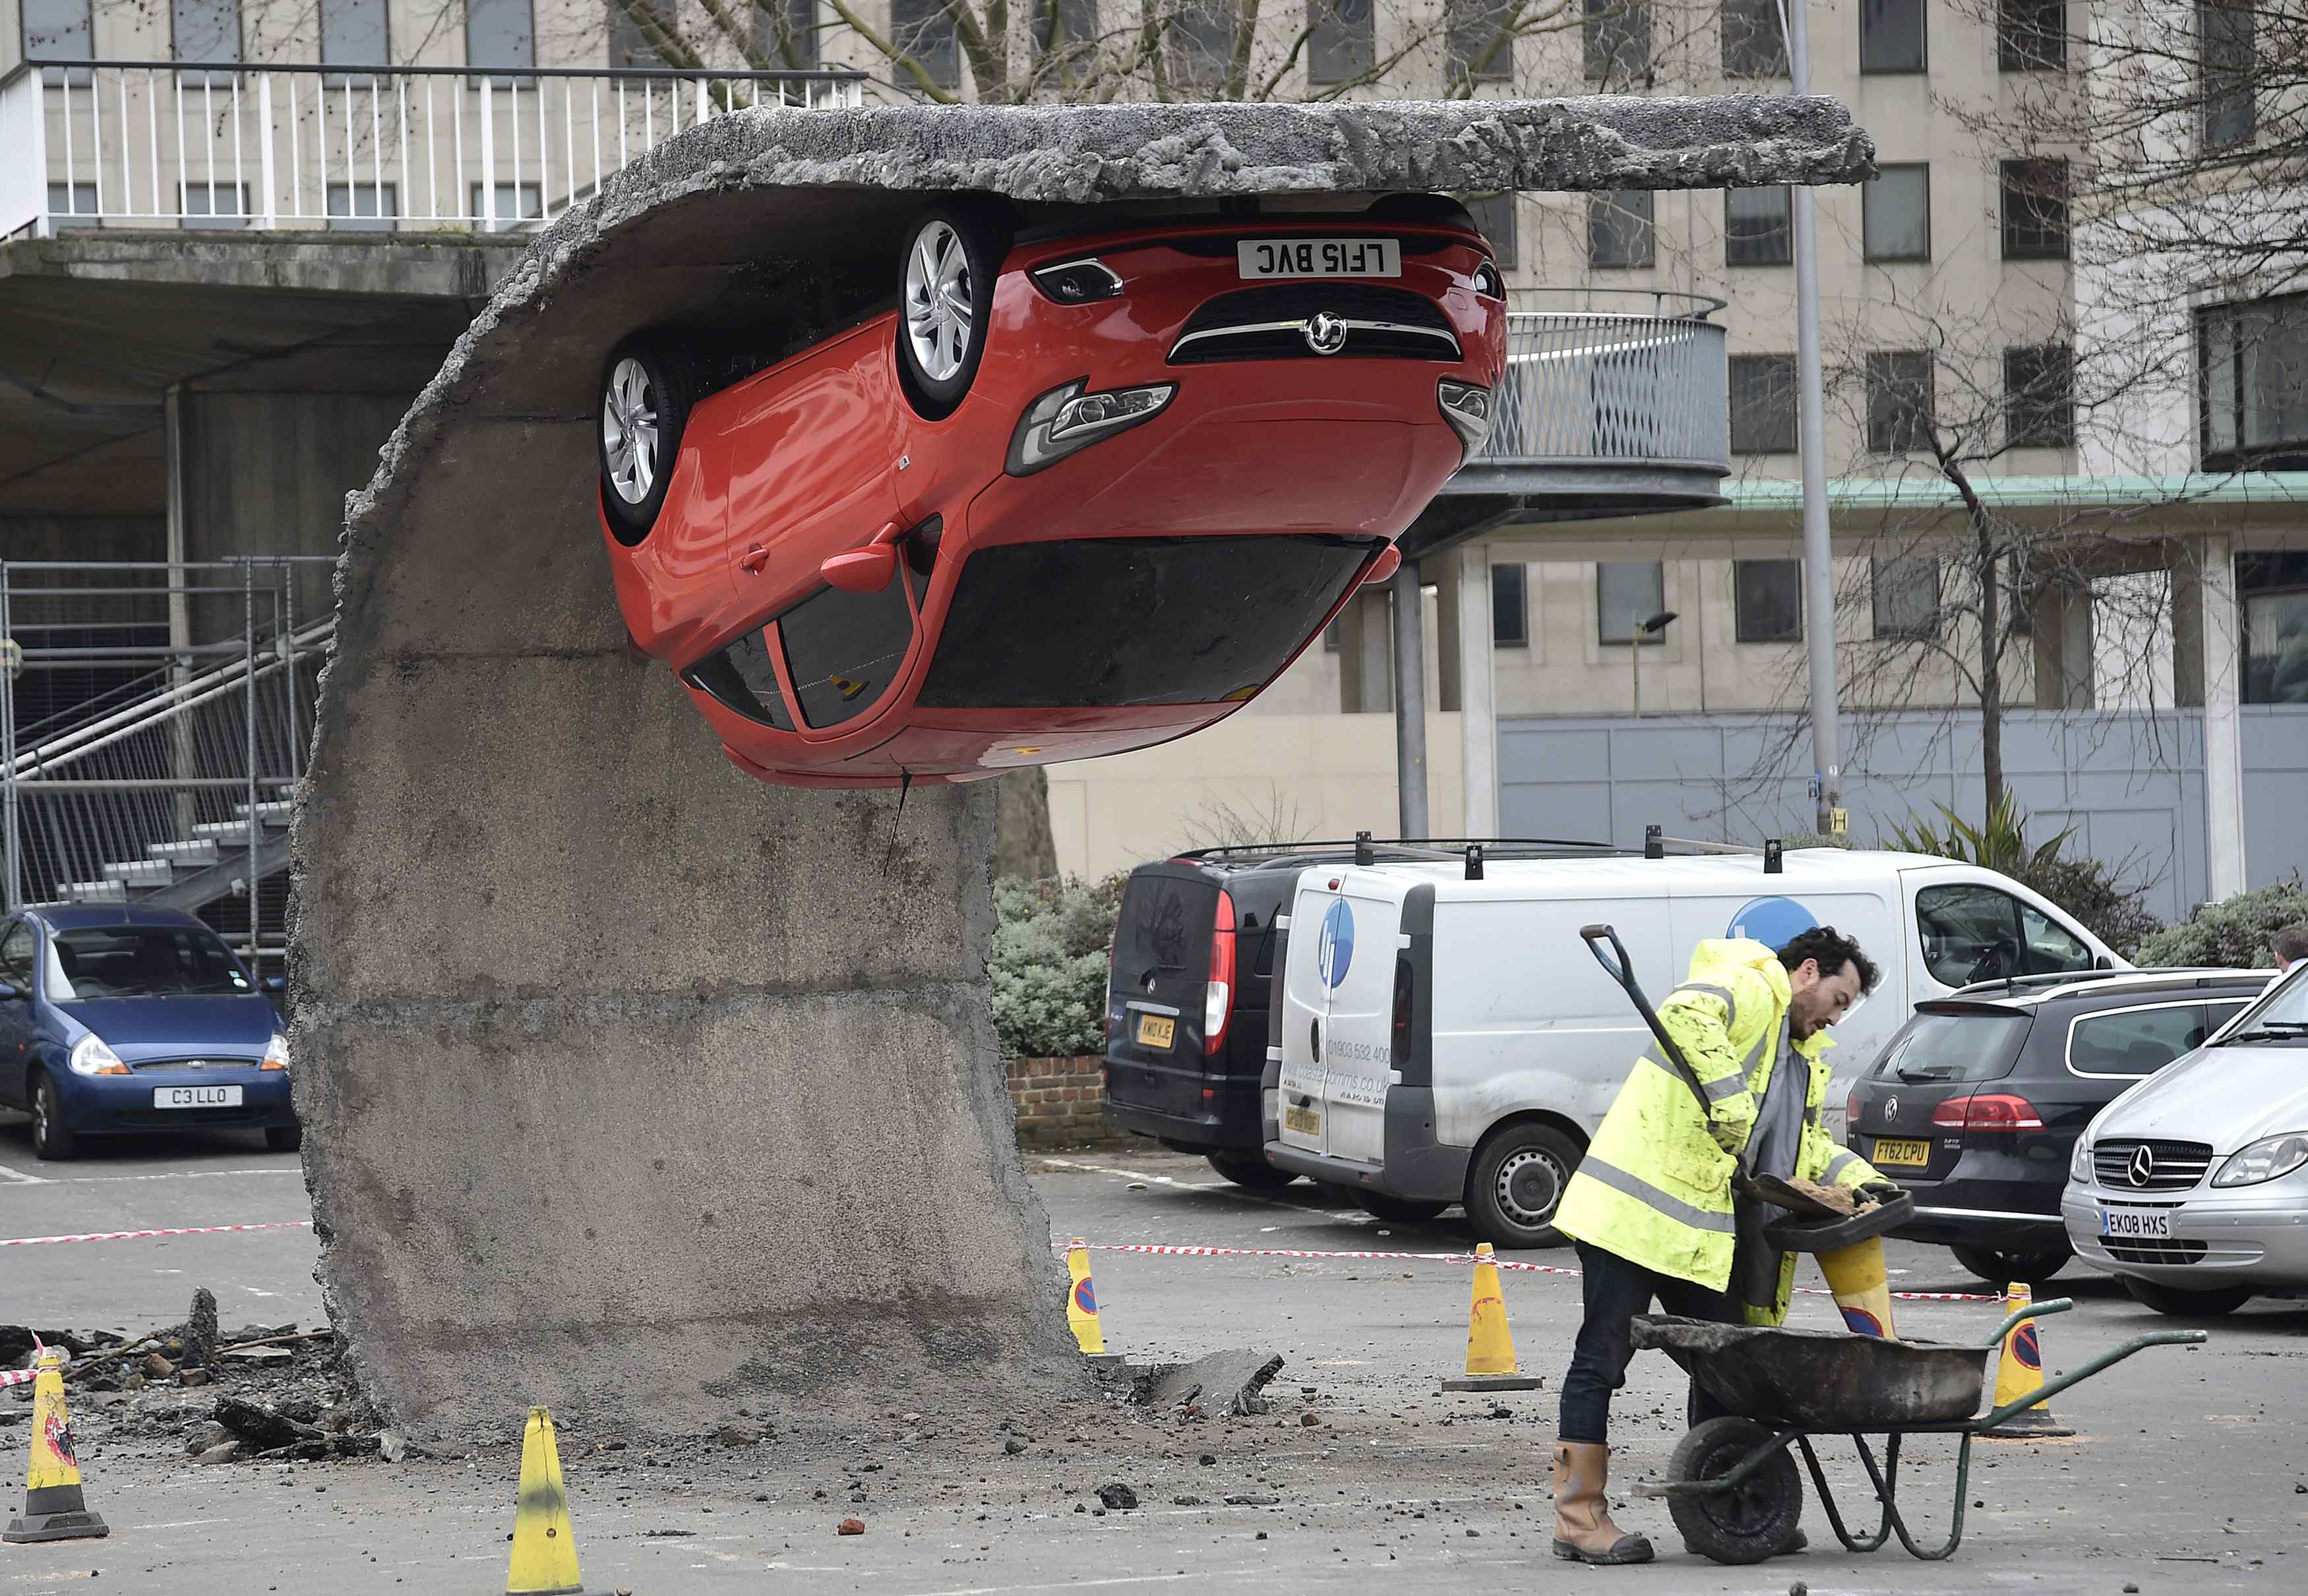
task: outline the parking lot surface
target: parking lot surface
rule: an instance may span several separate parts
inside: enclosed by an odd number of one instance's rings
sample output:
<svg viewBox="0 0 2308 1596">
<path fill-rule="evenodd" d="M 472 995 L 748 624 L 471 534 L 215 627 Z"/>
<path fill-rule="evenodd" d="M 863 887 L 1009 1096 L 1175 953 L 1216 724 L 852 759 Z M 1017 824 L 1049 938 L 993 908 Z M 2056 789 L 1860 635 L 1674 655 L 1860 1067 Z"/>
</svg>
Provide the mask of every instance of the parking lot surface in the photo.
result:
<svg viewBox="0 0 2308 1596">
<path fill-rule="evenodd" d="M 1264 1197 L 1223 1184 L 1201 1163 L 1159 1152 L 1089 1150 L 1028 1159 L 1056 1239 L 1088 1238 L 1108 1346 L 1139 1361 L 1176 1360 L 1231 1345 L 1270 1349 L 1287 1359 L 1266 1416 L 1186 1421 L 1096 1399 L 1030 1412 L 908 1419 L 903 1390 L 871 1433 L 780 1432 L 736 1446 L 645 1446 L 572 1431 L 563 1453 L 588 1591 L 872 1591 L 891 1596 L 982 1596 L 1080 1589 L 1481 1592 L 1529 1588 L 1847 1592 L 2299 1591 L 2308 1581 L 2308 1418 L 2296 1396 L 2308 1352 L 2308 1304 L 2261 1301 L 2213 1326 L 2207 1347 L 2151 1350 L 2058 1401 L 2073 1439 L 1978 1445 L 1963 1548 L 1946 1564 L 1841 1552 L 1814 1501 L 1805 1507 L 1812 1552 L 1750 1569 L 1724 1568 L 1684 1554 L 1660 1503 L 1632 1501 L 1616 1516 L 1659 1544 L 1655 1565 L 1597 1572 L 1557 1563 L 1547 1551 L 1554 1393 L 1580 1312 L 1572 1274 L 1510 1269 L 1503 1286 L 1517 1353 L 1548 1388 L 1496 1397 L 1440 1394 L 1465 1353 L 1468 1235 L 1455 1215 L 1421 1226 L 1381 1223 L 1303 1185 Z M 472 1454 L 400 1463 L 189 1465 L 176 1430 L 206 1414 L 206 1391 L 90 1394 L 74 1411 L 90 1502 L 114 1526 L 110 1540 L 0 1549 L 0 1592 L 120 1591 L 175 1592 L 503 1591 L 519 1439 Z M 0 1321 L 136 1331 L 180 1319 L 195 1284 L 215 1291 L 225 1324 L 320 1323 L 309 1231 L 284 1228 L 0 1248 Z M 301 1221 L 307 1213 L 296 1156 L 265 1154 L 254 1137 L 126 1144 L 66 1164 L 37 1164 L 18 1120 L 0 1124 L 0 1239 Z M 1659 1472 L 1682 1429 L 1682 1379 L 1663 1356 L 1641 1354 L 1615 1410 L 1617 1487 Z M 2080 1308 L 2042 1325 L 2047 1369 L 2167 1324 L 2079 1266 L 2055 1283 Z M 1912 1445 L 1900 1499 L 1921 1530 L 1937 1532 L 1952 1500 L 1952 1441 Z M 1902 1300 L 1899 1326 L 1912 1339 L 1983 1338 L 2001 1316 L 1986 1300 Z M 1892 1245 L 1895 1290 L 1984 1296 L 1940 1248 Z M 0 1394 L 0 1453 L 19 1467 L 28 1408 Z M 1848 1512 L 1866 1498 L 1856 1461 L 1828 1449 L 1827 1464 Z M 1830 1300 L 1801 1296 L 1794 1323 L 1834 1328 Z M 1098 1487 L 1130 1484 L 1138 1509 L 1104 1510 Z M 1520 1261 L 1568 1271 L 1568 1252 L 1519 1254 Z M 1110 1248 L 1226 1248 L 1213 1257 Z"/>
</svg>

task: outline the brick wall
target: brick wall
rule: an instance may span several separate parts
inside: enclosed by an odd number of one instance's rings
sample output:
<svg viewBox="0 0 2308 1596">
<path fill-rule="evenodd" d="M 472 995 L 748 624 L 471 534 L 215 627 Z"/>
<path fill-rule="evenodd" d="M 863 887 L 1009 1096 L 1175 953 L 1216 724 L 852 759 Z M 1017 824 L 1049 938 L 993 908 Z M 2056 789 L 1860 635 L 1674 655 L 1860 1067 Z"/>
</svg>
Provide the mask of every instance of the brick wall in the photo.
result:
<svg viewBox="0 0 2308 1596">
<path fill-rule="evenodd" d="M 1016 1111 L 1018 1140 L 1024 1146 L 1124 1140 L 1127 1134 L 1111 1129 L 1103 1120 L 1100 1108 L 1104 1083 L 1102 1056 L 1067 1058 L 1016 1058 L 1006 1060 L 1007 1085 Z"/>
</svg>

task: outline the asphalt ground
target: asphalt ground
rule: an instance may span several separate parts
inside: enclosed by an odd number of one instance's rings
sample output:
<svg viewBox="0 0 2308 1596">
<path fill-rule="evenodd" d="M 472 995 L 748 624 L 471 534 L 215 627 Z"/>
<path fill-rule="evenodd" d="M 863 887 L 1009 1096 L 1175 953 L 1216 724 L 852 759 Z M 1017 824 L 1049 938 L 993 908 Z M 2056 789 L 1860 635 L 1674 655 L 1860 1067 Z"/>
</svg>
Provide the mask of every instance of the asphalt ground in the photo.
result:
<svg viewBox="0 0 2308 1596">
<path fill-rule="evenodd" d="M 1029 1159 L 1059 1241 L 1240 1248 L 1218 1257 L 1097 1250 L 1092 1255 L 1107 1343 L 1136 1360 L 1176 1360 L 1229 1345 L 1270 1348 L 1287 1358 L 1265 1417 L 1185 1420 L 1095 1399 L 1029 1412 L 909 1416 L 901 1392 L 871 1433 L 781 1435 L 739 1446 L 621 1445 L 624 1437 L 564 1433 L 563 1453 L 586 1590 L 644 1592 L 872 1591 L 883 1596 L 997 1596 L 1072 1590 L 1495 1592 L 1514 1589 L 1847 1593 L 2294 1592 L 2308 1586 L 2308 1415 L 2300 1397 L 2308 1306 L 2263 1301 L 2214 1325 L 2209 1346 L 2153 1349 L 2062 1396 L 2054 1406 L 2074 1439 L 1976 1445 L 1962 1549 L 1943 1564 L 1837 1549 L 1815 1498 L 1805 1506 L 1811 1552 L 1753 1568 L 1724 1568 L 1685 1553 L 1661 1503 L 1629 1500 L 1617 1519 L 1658 1541 L 1661 1560 L 1645 1567 L 1589 1571 L 1550 1557 L 1547 1463 L 1557 1383 L 1580 1312 L 1574 1276 L 1509 1270 L 1503 1291 L 1520 1360 L 1547 1388 L 1494 1398 L 1438 1393 L 1463 1357 L 1468 1279 L 1462 1261 L 1253 1255 L 1258 1251 L 1464 1253 L 1463 1223 L 1387 1224 L 1326 1203 L 1306 1185 L 1263 1197 L 1223 1184 L 1201 1163 L 1164 1153 L 1095 1151 Z M 469 1454 L 402 1462 L 192 1466 L 177 1432 L 206 1413 L 210 1391 L 90 1394 L 73 1411 L 90 1502 L 114 1527 L 110 1540 L 0 1549 L 0 1595 L 104 1589 L 202 1595 L 245 1592 L 502 1592 L 518 1465 L 518 1438 Z M 0 1248 L 0 1321 L 138 1331 L 179 1319 L 196 1283 L 216 1291 L 224 1325 L 319 1321 L 310 1232 L 291 1229 Z M 297 1161 L 235 1136 L 124 1144 L 68 1164 L 37 1164 L 16 1120 L 0 1122 L 0 1238 L 302 1219 Z M 1663 1356 L 1640 1354 L 1614 1412 L 1618 1488 L 1661 1469 L 1682 1430 L 1683 1379 Z M 2057 1284 L 2080 1308 L 2042 1323 L 2045 1363 L 2054 1371 L 2136 1334 L 2170 1325 L 2075 1266 Z M 1925 1437 L 1908 1446 L 1899 1497 L 1922 1535 L 1939 1538 L 1953 1499 L 1953 1442 Z M 1899 1328 L 1916 1339 L 1983 1338 L 2001 1317 L 1990 1302 L 1899 1302 Z M 1940 1249 L 1893 1243 L 1894 1289 L 1984 1293 Z M 1854 1516 L 1868 1492 L 1847 1444 L 1822 1447 L 1831 1482 Z M 22 1456 L 25 1407 L 0 1393 L 0 1456 Z M 1102 1510 L 1097 1488 L 1118 1480 L 1136 1489 L 1137 1511 Z M 1830 1300 L 1802 1296 L 1793 1322 L 1834 1329 Z M 1520 1257 L 1566 1268 L 1568 1253 Z"/>
</svg>

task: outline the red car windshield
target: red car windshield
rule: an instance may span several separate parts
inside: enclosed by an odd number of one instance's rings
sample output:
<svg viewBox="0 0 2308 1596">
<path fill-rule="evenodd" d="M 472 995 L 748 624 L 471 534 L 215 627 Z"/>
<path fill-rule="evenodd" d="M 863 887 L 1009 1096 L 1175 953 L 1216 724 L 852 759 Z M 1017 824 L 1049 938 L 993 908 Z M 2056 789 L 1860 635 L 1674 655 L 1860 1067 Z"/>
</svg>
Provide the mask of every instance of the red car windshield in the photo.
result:
<svg viewBox="0 0 2308 1596">
<path fill-rule="evenodd" d="M 1374 540 L 1324 535 L 1268 535 L 1176 537 L 1113 537 L 998 545 L 972 553 L 960 573 L 918 706 L 943 708 L 1075 708 L 1219 702 L 1247 696 L 1268 682 L 1338 603 L 1375 547 Z"/>
</svg>

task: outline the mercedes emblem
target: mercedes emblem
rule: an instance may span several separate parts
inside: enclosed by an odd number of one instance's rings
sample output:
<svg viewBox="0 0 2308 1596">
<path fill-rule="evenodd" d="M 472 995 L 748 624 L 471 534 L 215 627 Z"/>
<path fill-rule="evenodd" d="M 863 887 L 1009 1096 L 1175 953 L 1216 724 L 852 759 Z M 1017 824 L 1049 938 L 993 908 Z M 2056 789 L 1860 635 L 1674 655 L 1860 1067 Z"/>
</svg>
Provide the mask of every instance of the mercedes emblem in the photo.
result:
<svg viewBox="0 0 2308 1596">
<path fill-rule="evenodd" d="M 2155 1174 L 2155 1158 L 2151 1148 L 2144 1144 L 2136 1149 L 2130 1161 L 2127 1172 L 2130 1182 L 2135 1188 L 2146 1188 Z"/>
<path fill-rule="evenodd" d="M 1319 312 L 1306 319 L 1303 326 L 1303 334 L 1310 349 L 1317 355 L 1329 356 L 1338 354 L 1345 347 L 1348 328 L 1344 319 L 1330 312 Z"/>
</svg>

